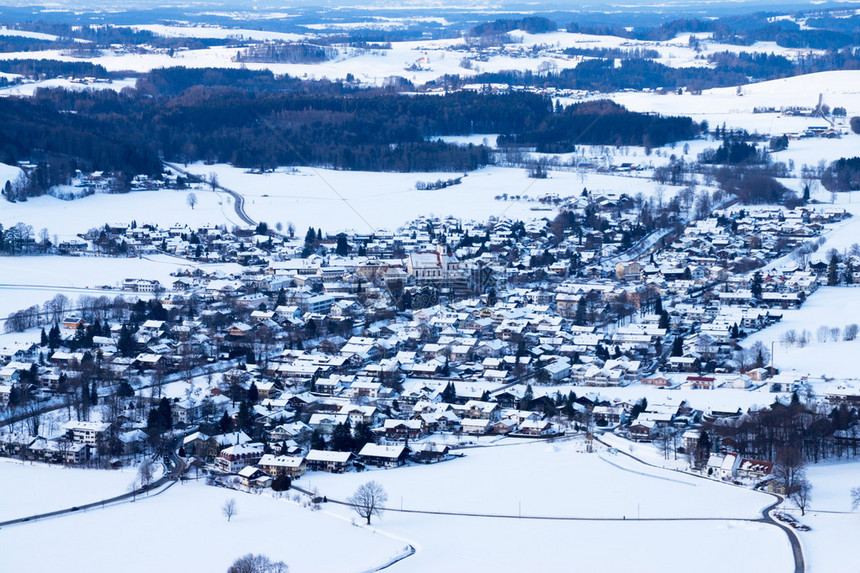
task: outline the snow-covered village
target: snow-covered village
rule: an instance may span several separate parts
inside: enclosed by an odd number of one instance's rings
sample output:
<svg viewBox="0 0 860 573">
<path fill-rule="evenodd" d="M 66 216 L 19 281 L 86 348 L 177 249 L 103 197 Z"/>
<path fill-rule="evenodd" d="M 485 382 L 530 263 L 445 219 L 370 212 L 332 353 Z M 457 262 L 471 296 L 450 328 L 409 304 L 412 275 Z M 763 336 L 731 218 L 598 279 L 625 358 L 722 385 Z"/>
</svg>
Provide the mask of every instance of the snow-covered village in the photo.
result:
<svg viewBox="0 0 860 573">
<path fill-rule="evenodd" d="M 860 532 L 860 289 L 860 98 L 860 8 L 840 3 L 719 2 L 709 5 L 447 5 L 174 4 L 130 7 L 108 0 L 72 4 L 63 0 L 49 7 L 18 3 L 0 8 L 0 569 L 10 572 L 221 571 L 232 573 L 514 571 L 858 572 L 852 542 Z"/>
</svg>

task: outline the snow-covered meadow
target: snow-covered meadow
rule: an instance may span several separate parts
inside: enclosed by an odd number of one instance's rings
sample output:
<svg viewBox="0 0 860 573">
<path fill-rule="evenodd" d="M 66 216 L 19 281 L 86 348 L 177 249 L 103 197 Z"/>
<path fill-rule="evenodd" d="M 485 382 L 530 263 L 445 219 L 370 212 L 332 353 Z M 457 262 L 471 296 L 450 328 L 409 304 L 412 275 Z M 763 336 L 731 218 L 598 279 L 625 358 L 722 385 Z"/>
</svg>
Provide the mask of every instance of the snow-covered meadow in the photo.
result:
<svg viewBox="0 0 860 573">
<path fill-rule="evenodd" d="M 0 521 L 8 520 L 83 505 L 126 493 L 137 477 L 135 469 L 115 470 L 82 469 L 65 467 L 34 462 L 23 462 L 6 458 L 0 458 L 0 482 L 3 486 L 0 490 Z"/>
<path fill-rule="evenodd" d="M 245 210 L 252 219 L 271 224 L 292 222 L 300 231 L 310 226 L 329 232 L 348 230 L 367 232 L 380 229 L 393 229 L 420 216 L 452 216 L 466 220 L 485 221 L 491 217 L 527 220 L 555 217 L 555 209 L 536 200 L 544 195 L 557 195 L 561 198 L 579 196 L 585 187 L 594 192 L 618 195 L 622 193 L 652 195 L 656 186 L 646 178 L 567 171 L 552 171 L 548 179 L 532 179 L 522 168 L 488 167 L 466 174 L 461 184 L 434 191 L 418 191 L 415 183 L 449 179 L 459 174 L 445 173 L 386 173 L 343 171 L 312 168 L 280 169 L 272 173 L 259 174 L 225 165 L 206 165 L 199 163 L 188 166 L 189 171 L 204 176 L 215 173 L 220 184 L 245 197 Z M 666 187 L 666 199 L 676 191 Z"/>
<path fill-rule="evenodd" d="M 0 201 L 0 223 L 6 228 L 22 221 L 33 227 L 35 233 L 46 228 L 52 241 L 56 237 L 61 242 L 93 228 L 100 228 L 107 224 L 122 223 L 127 224 L 134 220 L 140 225 L 151 223 L 165 228 L 178 223 L 199 226 L 207 224 L 233 226 L 241 223 L 234 211 L 231 197 L 201 189 L 193 190 L 197 197 L 197 204 L 193 210 L 187 203 L 188 192 L 171 190 L 153 191 L 141 191 L 124 194 L 96 194 L 70 201 L 62 200 L 46 195 L 15 203 Z"/>
<path fill-rule="evenodd" d="M 794 59 L 801 55 L 816 53 L 818 50 L 782 48 L 774 42 L 758 42 L 748 47 L 713 42 L 708 34 L 695 34 L 699 49 L 690 43 L 691 34 L 685 33 L 665 42 L 635 40 L 614 36 L 587 35 L 560 30 L 552 33 L 532 34 L 514 30 L 510 34 L 504 50 L 483 54 L 460 38 L 391 42 L 388 49 L 361 50 L 341 47 L 338 58 L 320 63 L 274 63 L 240 62 L 235 59 L 240 48 L 219 46 L 168 53 L 135 53 L 107 50 L 89 60 L 111 71 L 132 71 L 143 72 L 162 67 L 181 66 L 196 68 L 207 67 L 269 69 L 278 74 L 287 74 L 299 77 L 342 79 L 349 73 L 365 84 L 381 85 L 391 76 L 405 77 L 417 85 L 431 81 L 447 74 L 469 77 L 483 72 L 520 71 L 543 69 L 556 70 L 574 68 L 582 62 L 584 56 L 563 54 L 565 48 L 612 48 L 624 50 L 644 49 L 658 51 L 657 61 L 669 67 L 708 67 L 707 55 L 720 52 L 772 53 Z M 165 25 L 161 24 L 133 26 L 165 37 L 222 38 L 285 41 L 313 41 L 315 36 L 355 28 L 380 28 L 380 22 L 365 22 L 360 23 L 340 22 L 307 25 L 308 34 L 301 34 L 212 26 Z M 61 49 L 0 54 L 1 59 L 39 58 L 72 61 L 76 58 Z M 464 66 L 464 61 L 475 59 Z"/>
<path fill-rule="evenodd" d="M 854 544 L 860 531 L 860 511 L 852 510 L 850 492 L 852 488 L 860 487 L 860 464 L 856 461 L 848 462 L 830 462 L 808 466 L 807 477 L 813 485 L 811 507 L 802 518 L 797 511 L 790 512 L 801 522 L 811 527 L 811 531 L 799 533 L 807 562 L 807 570 L 811 573 L 845 573 L 856 572 L 858 561 Z"/>
<path fill-rule="evenodd" d="M 72 570 L 105 573 L 120 570 L 130 573 L 173 570 L 225 571 L 235 559 L 247 553 L 260 553 L 287 563 L 292 573 L 328 571 L 359 572 L 381 565 L 401 552 L 408 542 L 387 535 L 351 526 L 350 521 L 305 508 L 291 501 L 206 486 L 199 482 L 185 482 L 153 497 L 102 509 L 78 512 L 66 516 L 4 528 L 0 533 L 0 543 L 3 547 L 3 568 L 10 571 L 29 571 L 36 573 L 63 570 Z M 229 523 L 220 508 L 230 498 L 235 499 L 237 512 Z M 34 542 L 36 538 L 50 544 L 50 550 L 34 555 Z"/>
<path fill-rule="evenodd" d="M 41 304 L 59 294 L 63 294 L 74 302 L 81 296 L 138 296 L 118 289 L 125 278 L 140 278 L 157 280 L 169 290 L 172 280 L 171 273 L 183 268 L 192 269 L 200 267 L 212 271 L 235 272 L 240 268 L 238 264 L 197 264 L 167 255 L 153 255 L 141 258 L 68 257 L 52 256 L 0 257 L 0 316 L 37 304 Z"/>
<path fill-rule="evenodd" d="M 597 453 L 586 454 L 584 442 L 579 438 L 568 441 L 546 442 L 528 442 L 514 445 L 458 450 L 466 456 L 442 464 L 336 475 L 314 472 L 302 478 L 303 484 L 333 498 L 344 499 L 359 485 L 372 479 L 382 484 L 388 493 L 390 506 L 429 511 L 565 517 L 611 518 L 661 517 L 758 518 L 761 509 L 772 501 L 771 497 L 747 489 L 731 487 L 666 470 L 649 468 L 623 455 L 613 455 L 600 446 Z"/>
<path fill-rule="evenodd" d="M 858 378 L 854 353 L 860 349 L 860 340 L 844 341 L 841 336 L 835 342 L 830 335 L 826 341 L 819 341 L 818 332 L 820 328 L 838 328 L 841 334 L 848 324 L 860 324 L 860 306 L 858 302 L 860 290 L 853 287 L 821 287 L 797 310 L 784 310 L 782 321 L 747 338 L 742 344 L 748 348 L 756 342 L 762 342 L 768 350 L 773 342 L 774 366 L 781 370 L 793 370 L 803 374 L 843 378 Z M 808 331 L 809 341 L 803 348 L 796 344 L 786 345 L 782 343 L 784 333 L 793 329 L 798 335 L 804 330 Z"/>
<path fill-rule="evenodd" d="M 624 92 L 591 96 L 600 99 L 611 99 L 633 111 L 659 113 L 665 115 L 683 115 L 691 117 L 696 121 L 707 120 L 711 128 L 726 123 L 727 127 L 777 135 L 800 132 L 812 126 L 822 125 L 825 121 L 817 117 L 790 116 L 779 113 L 754 113 L 755 108 L 785 108 L 792 107 L 815 108 L 821 95 L 829 107 L 845 106 L 848 117 L 860 114 L 860 70 L 822 72 L 744 85 L 740 89 L 740 96 L 736 87 L 706 89 L 699 96 L 690 93 Z M 779 155 L 782 161 L 792 157 L 798 163 L 816 164 L 818 160 L 806 155 L 799 156 L 792 151 L 794 144 L 814 146 L 812 156 L 818 156 L 818 145 L 824 145 L 820 139 L 810 143 L 790 142 L 789 151 Z M 860 136 L 851 133 L 846 139 L 857 142 Z M 844 138 L 837 141 L 847 148 Z M 563 100 L 568 104 L 575 100 Z"/>
<path fill-rule="evenodd" d="M 669 471 L 650 468 L 598 445 L 597 453 L 585 453 L 583 441 L 529 442 L 516 445 L 460 450 L 466 457 L 435 465 L 339 475 L 309 473 L 299 483 L 333 499 L 345 499 L 361 484 L 373 479 L 383 485 L 388 495 L 387 507 L 429 511 L 479 513 L 511 516 L 507 518 L 450 516 L 389 512 L 374 524 L 378 529 L 408 538 L 419 551 L 397 567 L 403 571 L 424 571 L 481 569 L 489 563 L 503 571 L 546 570 L 614 571 L 633 568 L 643 571 L 666 571 L 696 555 L 697 570 L 718 571 L 720 547 L 743 553 L 751 566 L 774 571 L 790 571 L 793 563 L 785 534 L 771 526 L 732 519 L 760 517 L 760 509 L 773 501 L 770 496 Z M 636 518 L 700 517 L 717 518 L 713 521 L 636 522 Z M 597 521 L 567 521 L 531 519 L 527 516 L 586 517 Z M 349 509 L 326 503 L 323 509 L 359 519 Z M 674 549 L 667 552 L 665 542 Z"/>
<path fill-rule="evenodd" d="M 649 467 L 599 447 L 599 453 L 586 454 L 581 440 L 551 443 L 531 442 L 511 446 L 465 449 L 466 457 L 442 464 L 339 475 L 308 473 L 296 485 L 311 488 L 334 499 L 346 499 L 358 485 L 372 479 L 381 483 L 388 493 L 388 507 L 453 512 L 477 512 L 512 516 L 507 518 L 451 516 L 388 512 L 369 529 L 346 507 L 324 502 L 318 512 L 268 494 L 252 495 L 187 482 L 150 499 L 5 529 L 0 534 L 5 562 L 14 566 L 32 563 L 26 539 L 53 539 L 51 553 L 41 558 L 33 571 L 49 571 L 85 563 L 90 572 L 110 571 L 121 558 L 126 571 L 169 569 L 178 562 L 193 563 L 198 570 L 224 570 L 234 558 L 249 551 L 287 562 L 292 571 L 361 571 L 384 563 L 410 543 L 417 551 L 391 570 L 420 573 L 443 570 L 485 570 L 490 562 L 498 571 L 546 570 L 608 571 L 631 569 L 652 572 L 672 570 L 678 563 L 696 559 L 698 571 L 722 571 L 720 563 L 726 547 L 743 556 L 747 570 L 790 571 L 793 565 L 786 535 L 773 526 L 742 520 L 757 518 L 771 496 Z M 219 510 L 228 498 L 236 498 L 238 513 L 229 524 Z M 576 521 L 521 519 L 515 516 L 579 516 L 598 520 Z M 111 537 L 109 546 L 93 554 L 83 539 Z M 709 517 L 704 521 L 637 521 L 637 517 Z M 123 523 L 124 536 L 113 535 L 118 522 Z M 161 544 L 162 539 L 177 539 L 182 543 Z M 334 542 L 338 551 L 321 550 Z"/>
</svg>

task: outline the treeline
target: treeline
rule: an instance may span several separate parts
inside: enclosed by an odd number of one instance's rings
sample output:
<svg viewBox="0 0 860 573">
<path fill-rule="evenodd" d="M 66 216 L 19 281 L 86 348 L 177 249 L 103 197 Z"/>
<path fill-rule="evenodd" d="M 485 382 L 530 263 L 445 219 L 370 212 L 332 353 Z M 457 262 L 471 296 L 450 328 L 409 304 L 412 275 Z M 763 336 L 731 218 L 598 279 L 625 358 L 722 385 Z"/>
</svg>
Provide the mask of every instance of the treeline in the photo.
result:
<svg viewBox="0 0 860 573">
<path fill-rule="evenodd" d="M 699 67 L 675 68 L 647 59 L 624 59 L 617 68 L 613 60 L 592 59 L 581 62 L 574 68 L 560 70 L 556 72 L 542 73 L 509 70 L 479 74 L 468 81 L 478 83 L 504 83 L 540 87 L 552 87 L 560 89 L 572 89 L 605 92 L 611 92 L 626 89 L 671 89 L 686 88 L 694 91 L 719 86 L 744 84 L 748 79 L 743 73 Z"/>
<path fill-rule="evenodd" d="M 338 83 L 300 81 L 247 70 L 178 70 L 156 70 L 140 81 L 141 90 L 102 91 L 40 90 L 29 100 L 0 99 L 0 161 L 13 164 L 26 159 L 40 164 L 43 184 L 55 184 L 78 169 L 156 176 L 161 170 L 160 160 L 224 162 L 247 168 L 305 165 L 376 171 L 469 171 L 491 163 L 490 149 L 481 145 L 460 146 L 433 139 L 440 136 L 479 133 L 504 133 L 499 144 L 535 146 L 544 151 L 569 151 L 575 143 L 658 146 L 695 136 L 699 128 L 691 119 L 634 113 L 608 101 L 554 107 L 550 99 L 533 93 L 488 94 L 463 91 L 449 94 L 404 96 L 381 89 L 358 91 Z M 276 92 L 261 87 L 278 82 L 293 89 Z M 244 89 L 221 85 L 233 80 Z M 215 85 L 193 85 L 198 81 Z"/>
<path fill-rule="evenodd" d="M 849 17 L 834 17 L 828 14 L 826 15 L 819 15 L 811 17 L 806 20 L 806 25 L 811 28 L 831 30 L 844 32 L 848 34 L 856 34 L 860 27 L 860 15 L 856 14 Z"/>
<path fill-rule="evenodd" d="M 562 52 L 566 55 L 575 56 L 581 56 L 597 58 L 630 59 L 655 59 L 661 57 L 657 50 L 636 47 L 638 48 L 627 49 L 615 47 L 601 47 L 595 48 L 573 47 L 569 47 Z"/>
<path fill-rule="evenodd" d="M 708 58 L 715 67 L 671 67 L 644 57 L 640 58 L 615 54 L 605 56 L 609 58 L 621 58 L 620 66 L 616 67 L 614 59 L 591 59 L 580 62 L 576 67 L 547 73 L 530 71 L 504 70 L 479 74 L 469 79 L 469 83 L 504 83 L 515 85 L 608 92 L 630 89 L 677 89 L 682 88 L 695 92 L 711 88 L 746 84 L 752 79 L 761 81 L 823 71 L 860 69 L 860 51 L 846 50 L 801 58 L 794 62 L 783 57 L 770 54 L 726 53 L 711 54 Z M 446 76 L 445 80 L 455 86 L 467 82 L 456 76 Z"/>
<path fill-rule="evenodd" d="M 793 61 L 781 56 L 770 54 L 760 54 L 743 52 L 737 53 L 726 52 L 708 55 L 708 60 L 722 70 L 745 74 L 752 79 L 761 81 L 825 71 L 860 69 L 860 50 L 845 48 L 838 51 L 829 51 L 823 54 L 812 54 L 800 57 Z"/>
<path fill-rule="evenodd" d="M 301 42 L 268 42 L 250 46 L 236 54 L 235 61 L 240 62 L 285 63 L 318 63 L 334 59 L 338 56 L 339 52 L 336 48 Z"/>
<path fill-rule="evenodd" d="M 138 77 L 136 87 L 139 92 L 149 96 L 176 96 L 193 87 L 224 88 L 247 91 L 298 92 L 309 94 L 337 95 L 355 93 L 356 89 L 342 83 L 325 80 L 304 80 L 287 75 L 277 76 L 270 70 L 229 69 L 225 68 L 197 68 L 171 67 L 155 69 Z"/>
<path fill-rule="evenodd" d="M 757 28 L 745 29 L 739 29 L 735 27 L 724 27 L 715 26 L 713 33 L 713 38 L 718 41 L 743 45 L 750 45 L 756 42 L 765 41 L 775 42 L 779 46 L 789 48 L 807 48 L 825 50 L 838 50 L 848 46 L 856 45 L 860 39 L 856 30 L 852 35 L 840 31 L 819 29 L 800 29 L 799 25 L 791 21 L 783 20 L 778 22 L 768 23 Z"/>
<path fill-rule="evenodd" d="M 29 176 L 28 196 L 39 195 L 53 185 L 68 182 L 78 168 L 83 171 L 100 170 L 155 175 L 162 171 L 158 152 L 152 141 L 129 116 L 114 113 L 110 119 L 91 117 L 78 113 L 66 113 L 40 95 L 40 90 L 32 99 L 0 98 L 0 162 L 13 165 L 24 160 L 37 163 L 35 170 Z"/>
<path fill-rule="evenodd" d="M 174 49 L 178 48 L 197 49 L 214 46 L 228 45 L 238 41 L 231 38 L 204 38 L 172 37 L 160 36 L 151 31 L 122 26 L 82 26 L 58 22 L 37 21 L 6 23 L 11 27 L 15 29 L 53 35 L 59 38 L 55 41 L 47 40 L 51 49 L 68 46 L 74 39 L 86 41 L 74 43 L 88 45 L 94 48 L 107 48 L 114 44 L 131 45 L 147 45 L 155 48 Z"/>
<path fill-rule="evenodd" d="M 494 96 L 460 93 L 443 96 L 401 96 L 378 91 L 338 96 L 276 93 L 218 92 L 197 90 L 184 93 L 165 105 L 149 106 L 143 112 L 155 132 L 165 157 L 183 161 L 203 160 L 232 163 L 237 166 L 269 168 L 280 165 L 313 165 L 342 169 L 394 171 L 468 171 L 490 163 L 489 149 L 483 146 L 460 146 L 427 139 L 440 135 L 469 133 L 501 129 L 519 131 L 538 121 L 551 105 L 542 98 L 528 95 Z"/>
<path fill-rule="evenodd" d="M 474 36 L 487 36 L 504 34 L 516 30 L 520 30 L 529 33 L 535 34 L 551 32 L 557 30 L 557 24 L 552 20 L 542 17 L 526 17 L 519 19 L 501 19 L 475 26 L 469 31 L 469 35 Z"/>
<path fill-rule="evenodd" d="M 708 164 L 730 164 L 735 165 L 742 164 L 746 165 L 755 164 L 763 164 L 767 163 L 767 155 L 755 145 L 733 137 L 729 137 L 723 141 L 717 149 L 707 149 L 699 154 L 698 158 L 701 163 Z"/>
<path fill-rule="evenodd" d="M 538 152 L 563 153 L 574 152 L 576 143 L 606 145 L 641 145 L 647 147 L 658 147 L 674 141 L 689 139 L 698 134 L 699 126 L 688 117 L 670 117 L 632 112 L 608 99 L 574 104 L 563 108 L 548 116 L 535 128 L 516 135 L 503 135 L 498 137 L 498 145 L 522 145 L 535 146 Z"/>
<path fill-rule="evenodd" d="M 842 438 L 858 421 L 858 410 L 843 405 L 819 408 L 801 403 L 796 393 L 789 405 L 776 403 L 767 408 L 751 411 L 736 421 L 722 421 L 706 424 L 704 428 L 707 433 L 743 456 L 764 460 L 775 460 L 779 451 L 786 447 L 797 448 L 805 461 L 814 462 L 833 457 L 857 456 L 860 441 Z"/>
<path fill-rule="evenodd" d="M 50 40 L 18 36 L 2 36 L 0 39 L 0 52 L 6 53 L 9 52 L 16 52 L 37 51 L 51 49 L 55 43 Z"/>
<path fill-rule="evenodd" d="M 583 25 L 574 21 L 566 26 L 569 32 L 597 35 L 609 35 L 647 41 L 667 41 L 682 33 L 710 33 L 716 41 L 739 45 L 750 45 L 762 41 L 770 41 L 787 48 L 808 48 L 824 50 L 838 50 L 860 44 L 860 28 L 857 24 L 858 16 L 844 19 L 825 16 L 811 18 L 807 23 L 808 27 L 803 29 L 795 22 L 788 20 L 771 21 L 772 14 L 758 13 L 739 16 L 729 16 L 712 20 L 690 19 L 677 19 L 654 27 L 634 28 L 606 25 Z"/>
<path fill-rule="evenodd" d="M 821 182 L 824 187 L 831 191 L 847 191 L 860 190 L 860 157 L 852 157 L 850 158 L 841 158 L 831 163 L 822 173 L 821 178 Z"/>
<path fill-rule="evenodd" d="M 34 238 L 32 226 L 20 222 L 4 230 L 2 223 L 0 226 L 0 254 L 9 255 L 34 254 L 43 253 L 49 249 L 50 243 L 38 245 Z"/>
<path fill-rule="evenodd" d="M 12 60 L 0 60 L 0 72 L 21 75 L 26 77 L 42 79 L 60 77 L 74 77 L 78 78 L 91 77 L 104 79 L 112 76 L 103 66 L 84 61 L 70 61 L 23 59 L 14 59 Z"/>
</svg>

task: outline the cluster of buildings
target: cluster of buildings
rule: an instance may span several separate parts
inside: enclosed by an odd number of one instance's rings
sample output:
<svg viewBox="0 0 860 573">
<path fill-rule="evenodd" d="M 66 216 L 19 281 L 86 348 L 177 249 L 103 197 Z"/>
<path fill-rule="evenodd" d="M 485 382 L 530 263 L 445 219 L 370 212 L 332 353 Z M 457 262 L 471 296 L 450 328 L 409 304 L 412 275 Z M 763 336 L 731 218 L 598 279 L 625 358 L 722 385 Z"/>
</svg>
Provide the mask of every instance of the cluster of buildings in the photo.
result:
<svg viewBox="0 0 860 573">
<path fill-rule="evenodd" d="M 563 209 L 576 214 L 601 213 L 600 230 L 557 228 L 557 221 L 463 223 L 458 220 L 421 218 L 392 233 L 296 239 L 263 228 L 235 233 L 213 227 L 106 226 L 102 233 L 115 243 L 125 241 L 130 252 L 167 251 L 197 260 L 239 261 L 239 273 L 178 270 L 171 285 L 135 277 L 123 281 L 122 292 L 140 294 L 151 302 L 67 315 L 60 323 L 60 344 L 15 343 L 0 349 L 0 402 L 16 406 L 15 387 L 50 398 L 93 387 L 108 393 L 125 381 L 160 387 L 210 375 L 209 384 L 170 399 L 172 425 L 177 428 L 209 427 L 225 416 L 256 439 L 211 441 L 202 449 L 218 469 L 234 473 L 251 465 L 270 477 L 282 470 L 297 478 L 306 468 L 340 471 L 355 464 L 388 465 L 445 458 L 444 448 L 429 447 L 433 435 L 553 437 L 571 427 L 628 424 L 631 438 L 648 439 L 668 419 L 675 428 L 684 411 L 630 413 L 635 404 L 601 401 L 598 388 L 635 384 L 696 390 L 757 389 L 768 383 L 773 391 L 791 391 L 800 382 L 779 377 L 766 365 L 738 361 L 740 339 L 781 319 L 783 309 L 797 307 L 827 279 L 817 266 L 801 264 L 760 273 L 754 286 L 751 271 L 811 240 L 847 214 L 836 208 L 734 208 L 691 223 L 670 242 L 648 239 L 655 247 L 640 257 L 624 258 L 623 234 L 633 228 L 636 214 L 629 198 L 591 195 L 569 199 Z M 75 464 L 94 455 L 123 455 L 147 445 L 141 435 L 146 415 L 162 397 L 137 395 L 124 400 L 95 442 L 81 442 L 71 430 L 45 443 L 11 446 L 4 451 L 27 448 L 38 458 Z M 344 452 L 328 449 L 339 428 L 366 429 L 361 446 Z M 241 419 L 240 404 L 250 401 L 251 421 Z"/>
</svg>

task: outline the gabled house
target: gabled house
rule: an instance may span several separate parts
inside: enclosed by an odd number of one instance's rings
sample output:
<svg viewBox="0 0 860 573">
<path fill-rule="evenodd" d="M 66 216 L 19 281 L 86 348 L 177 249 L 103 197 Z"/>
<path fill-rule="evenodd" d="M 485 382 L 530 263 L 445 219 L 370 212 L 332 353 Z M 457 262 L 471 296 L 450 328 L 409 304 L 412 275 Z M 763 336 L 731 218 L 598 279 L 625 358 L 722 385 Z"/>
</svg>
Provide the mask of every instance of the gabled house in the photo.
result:
<svg viewBox="0 0 860 573">
<path fill-rule="evenodd" d="M 322 450 L 311 450 L 305 458 L 307 464 L 307 468 L 314 471 L 325 471 L 333 473 L 342 473 L 348 470 L 354 456 L 351 452 L 328 451 Z"/>
<path fill-rule="evenodd" d="M 369 465 L 391 468 L 403 465 L 407 460 L 411 450 L 405 446 L 390 446 L 368 443 L 362 449 L 358 455 L 363 462 Z"/>
<path fill-rule="evenodd" d="M 257 465 L 272 478 L 287 474 L 291 479 L 296 479 L 305 473 L 307 465 L 303 457 L 267 454 L 262 456 Z"/>
<path fill-rule="evenodd" d="M 425 433 L 425 423 L 420 417 L 416 419 L 406 420 L 387 419 L 384 423 L 383 428 L 387 439 L 395 441 L 403 441 L 407 439 L 414 440 L 422 437 Z"/>
<path fill-rule="evenodd" d="M 228 447 L 221 451 L 216 459 L 215 464 L 220 471 L 227 473 L 236 473 L 246 466 L 257 464 L 263 455 L 263 449 L 262 445 L 252 444 L 240 444 Z"/>
</svg>

